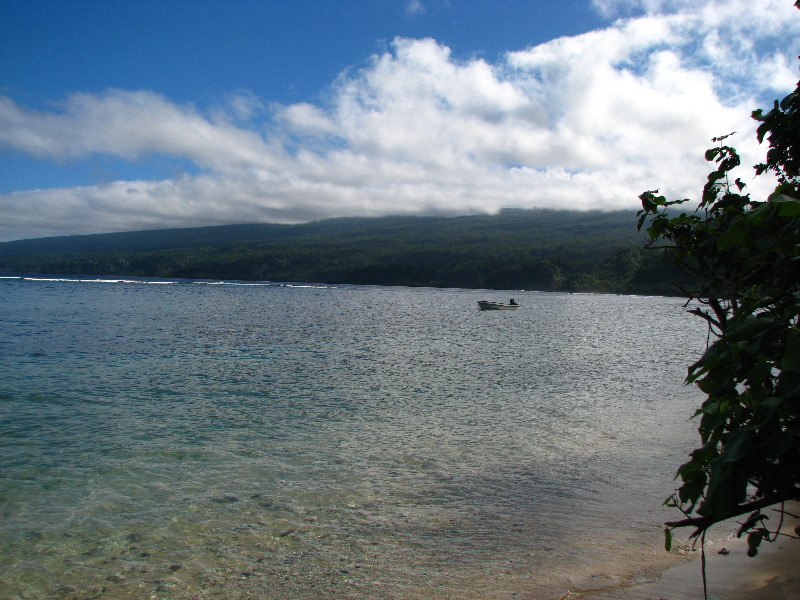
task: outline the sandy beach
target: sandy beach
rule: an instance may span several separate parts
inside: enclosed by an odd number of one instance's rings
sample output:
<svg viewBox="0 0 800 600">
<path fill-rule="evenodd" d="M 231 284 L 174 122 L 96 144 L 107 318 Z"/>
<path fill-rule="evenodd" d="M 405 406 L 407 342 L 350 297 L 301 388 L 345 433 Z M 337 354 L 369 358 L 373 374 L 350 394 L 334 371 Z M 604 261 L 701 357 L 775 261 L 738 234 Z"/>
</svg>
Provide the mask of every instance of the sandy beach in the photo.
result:
<svg viewBox="0 0 800 600">
<path fill-rule="evenodd" d="M 782 536 L 773 543 L 763 543 L 756 558 L 746 556 L 747 547 L 746 540 L 734 537 L 706 544 L 706 569 L 709 600 L 800 600 L 800 540 Z M 564 600 L 575 598 L 594 600 L 703 600 L 700 552 L 696 550 L 692 559 L 681 565 L 668 570 L 656 581 L 601 592 L 577 593 L 565 596 Z M 800 523 L 797 519 L 786 517 L 781 531 L 788 534 Z M 796 515 L 798 506 L 791 509 Z"/>
</svg>

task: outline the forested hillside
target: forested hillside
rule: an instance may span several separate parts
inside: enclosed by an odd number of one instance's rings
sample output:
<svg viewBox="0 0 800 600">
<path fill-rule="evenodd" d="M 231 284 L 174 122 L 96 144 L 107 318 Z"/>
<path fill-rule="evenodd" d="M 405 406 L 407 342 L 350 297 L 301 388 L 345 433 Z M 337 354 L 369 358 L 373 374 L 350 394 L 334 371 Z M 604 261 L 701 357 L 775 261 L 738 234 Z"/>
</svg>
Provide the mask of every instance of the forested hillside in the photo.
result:
<svg viewBox="0 0 800 600">
<path fill-rule="evenodd" d="M 589 212 L 539 210 L 506 210 L 495 216 L 350 218 L 328 220 L 299 225 L 257 224 L 60 237 L 0 243 L 0 271 L 8 273 L 45 273 L 287 281 L 448 287 L 617 292 L 624 293 L 674 293 L 668 279 L 677 275 L 660 256 L 642 250 L 643 241 L 636 229 L 635 211 Z"/>
</svg>

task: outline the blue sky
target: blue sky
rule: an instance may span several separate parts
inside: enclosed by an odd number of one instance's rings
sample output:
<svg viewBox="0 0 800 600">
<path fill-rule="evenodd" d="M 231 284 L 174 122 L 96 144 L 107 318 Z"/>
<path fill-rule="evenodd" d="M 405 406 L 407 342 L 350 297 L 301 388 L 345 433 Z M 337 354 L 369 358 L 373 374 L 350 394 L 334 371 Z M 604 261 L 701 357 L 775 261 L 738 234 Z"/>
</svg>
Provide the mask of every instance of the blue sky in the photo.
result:
<svg viewBox="0 0 800 600">
<path fill-rule="evenodd" d="M 339 216 L 401 214 L 472 214 L 516 207 L 636 210 L 639 192 L 657 187 L 674 196 L 696 196 L 707 168 L 701 156 L 711 137 L 737 130 L 736 144 L 751 163 L 760 158 L 748 113 L 795 88 L 800 47 L 800 13 L 789 0 L 530 0 L 174 1 L 0 0 L 0 241 L 41 236 L 247 222 L 295 222 Z"/>
<path fill-rule="evenodd" d="M 364 65 L 372 54 L 383 51 L 395 37 L 434 38 L 463 59 L 481 55 L 493 61 L 509 49 L 520 49 L 562 35 L 579 34 L 601 25 L 603 20 L 582 1 L 477 0 L 408 2 L 403 0 L 224 0 L 136 0 L 80 0 L 48 2 L 39 0 L 3 0 L 2 32 L 3 77 L 7 91 L 27 96 L 33 101 L 59 97 L 70 91 L 99 91 L 108 88 L 155 90 L 177 102 L 213 103 L 230 91 L 244 87 L 262 98 L 285 103 L 315 99 L 344 70 Z"/>
</svg>

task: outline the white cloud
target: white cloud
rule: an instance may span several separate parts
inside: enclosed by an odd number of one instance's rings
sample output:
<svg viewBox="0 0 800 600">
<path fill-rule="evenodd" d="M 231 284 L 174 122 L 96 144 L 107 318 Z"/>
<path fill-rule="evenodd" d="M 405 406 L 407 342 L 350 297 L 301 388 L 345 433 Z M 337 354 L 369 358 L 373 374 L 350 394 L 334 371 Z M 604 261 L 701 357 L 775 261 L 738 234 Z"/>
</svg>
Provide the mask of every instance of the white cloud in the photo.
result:
<svg viewBox="0 0 800 600">
<path fill-rule="evenodd" d="M 512 52 L 496 64 L 479 59 L 455 60 L 449 49 L 433 40 L 396 39 L 390 52 L 375 56 L 363 70 L 345 73 L 331 86 L 326 104 L 301 103 L 264 110 L 263 101 L 239 89 L 208 114 L 147 91 L 110 90 L 102 94 L 75 94 L 51 112 L 34 110 L 0 97 L 0 145 L 42 160 L 77 161 L 104 154 L 134 161 L 155 153 L 194 162 L 199 174 L 163 181 L 124 181 L 69 189 L 20 191 L 0 197 L 0 239 L 69 233 L 262 221 L 291 222 L 346 215 L 418 214 L 466 214 L 518 207 L 636 209 L 638 193 L 657 187 L 672 197 L 697 196 L 709 166 L 701 158 L 712 137 L 738 130 L 734 143 L 749 166 L 764 154 L 754 140 L 750 111 L 790 91 L 796 82 L 800 15 L 786 11 L 786 0 L 765 0 L 777 14 L 764 14 L 743 0 L 686 2 L 595 0 L 595 5 L 613 17 L 637 13 L 636 18 L 621 18 L 608 28 Z"/>
<path fill-rule="evenodd" d="M 227 112 L 223 111 L 220 116 L 223 118 L 231 114 L 236 120 L 245 121 L 252 119 L 258 112 L 263 111 L 264 107 L 263 103 L 253 93 L 248 90 L 236 90 L 225 97 Z"/>
<path fill-rule="evenodd" d="M 257 133 L 239 128 L 225 121 L 213 122 L 203 117 L 190 107 L 177 105 L 152 92 L 111 90 L 101 95 L 77 94 L 70 96 L 60 112 L 42 112 L 21 107 L 7 98 L 0 98 L 0 141 L 13 148 L 39 158 L 58 160 L 86 158 L 94 154 L 107 154 L 132 161 L 151 152 L 182 157 L 195 162 L 199 167 L 220 171 L 229 171 L 246 166 L 270 167 L 274 162 L 267 144 Z"/>
<path fill-rule="evenodd" d="M 406 0 L 405 9 L 407 15 L 412 16 L 423 14 L 427 11 L 421 0 Z"/>
</svg>

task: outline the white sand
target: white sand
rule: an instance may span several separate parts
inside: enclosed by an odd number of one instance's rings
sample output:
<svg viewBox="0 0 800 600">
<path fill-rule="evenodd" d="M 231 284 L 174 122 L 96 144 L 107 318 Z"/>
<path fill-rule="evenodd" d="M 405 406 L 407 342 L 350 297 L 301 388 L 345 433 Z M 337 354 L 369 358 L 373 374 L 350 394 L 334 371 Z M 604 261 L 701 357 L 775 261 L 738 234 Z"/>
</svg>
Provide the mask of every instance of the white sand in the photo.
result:
<svg viewBox="0 0 800 600">
<path fill-rule="evenodd" d="M 756 557 L 751 558 L 746 555 L 747 547 L 745 539 L 733 539 L 706 545 L 706 571 L 709 600 L 800 600 L 800 541 L 781 536 L 773 543 L 763 542 Z M 700 555 L 699 550 L 693 560 L 665 572 L 658 581 L 593 593 L 567 595 L 564 600 L 575 598 L 598 600 L 703 600 L 703 590 Z M 786 517 L 782 531 L 791 534 L 800 521 Z M 797 514 L 796 504 L 790 510 Z M 719 554 L 723 547 L 728 553 Z"/>
</svg>

